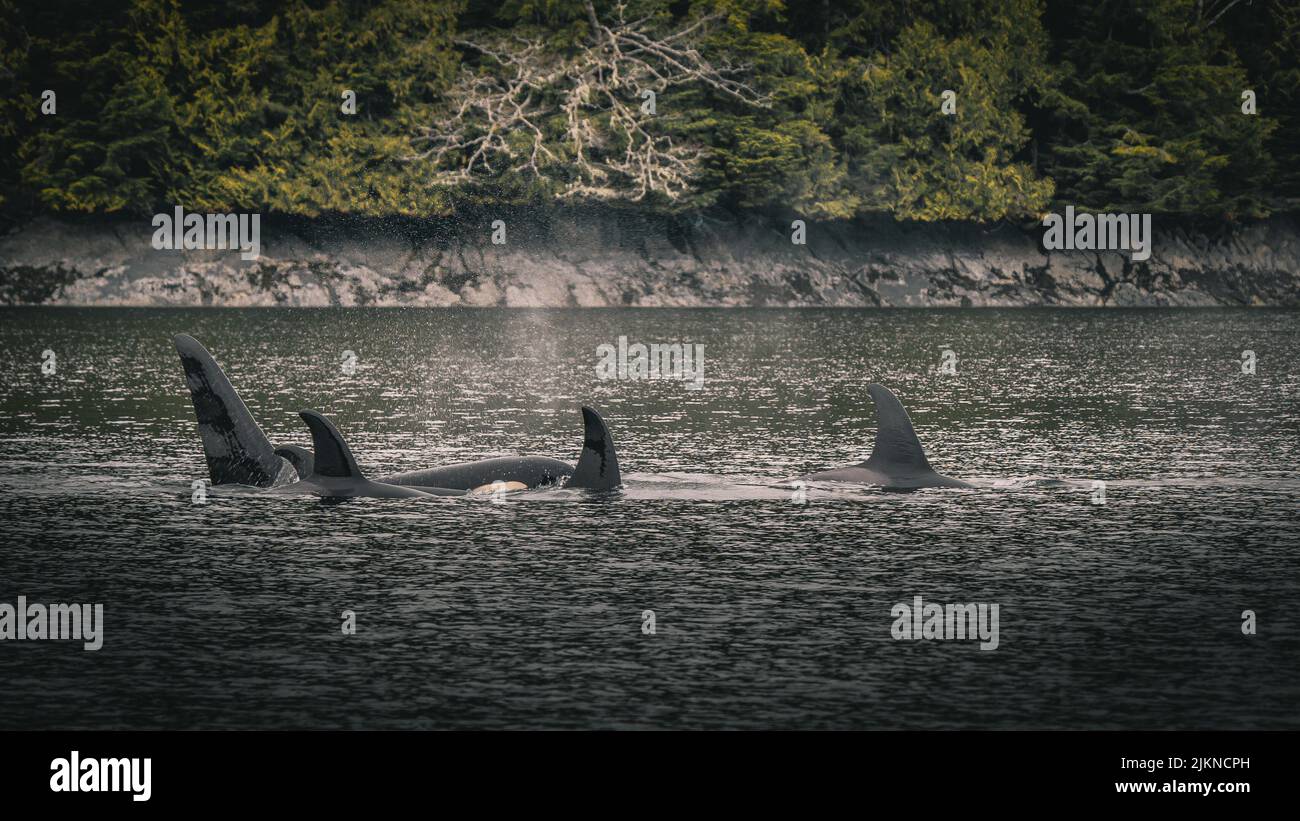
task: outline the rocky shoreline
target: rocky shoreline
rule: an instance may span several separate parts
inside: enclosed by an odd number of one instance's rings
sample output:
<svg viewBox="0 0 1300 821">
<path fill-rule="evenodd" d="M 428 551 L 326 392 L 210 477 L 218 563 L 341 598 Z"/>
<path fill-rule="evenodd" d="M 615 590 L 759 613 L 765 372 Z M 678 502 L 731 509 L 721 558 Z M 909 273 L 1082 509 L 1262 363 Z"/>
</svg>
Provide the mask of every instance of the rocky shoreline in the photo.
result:
<svg viewBox="0 0 1300 821">
<path fill-rule="evenodd" d="M 1300 226 L 1293 217 L 1276 217 L 1212 235 L 1156 217 L 1152 258 L 1138 263 L 1117 252 L 1044 252 L 1040 230 L 1033 225 L 901 224 L 889 221 L 807 223 L 807 245 L 791 243 L 791 215 L 741 214 L 671 216 L 609 209 L 575 208 L 544 211 L 507 210 L 428 221 L 262 221 L 260 258 L 243 261 L 238 251 L 162 251 L 152 248 L 149 219 L 33 219 L 0 235 L 0 304 L 115 306 L 477 306 L 537 307 L 942 306 L 1300 306 Z M 493 221 L 504 221 L 505 244 L 492 244 Z"/>
</svg>

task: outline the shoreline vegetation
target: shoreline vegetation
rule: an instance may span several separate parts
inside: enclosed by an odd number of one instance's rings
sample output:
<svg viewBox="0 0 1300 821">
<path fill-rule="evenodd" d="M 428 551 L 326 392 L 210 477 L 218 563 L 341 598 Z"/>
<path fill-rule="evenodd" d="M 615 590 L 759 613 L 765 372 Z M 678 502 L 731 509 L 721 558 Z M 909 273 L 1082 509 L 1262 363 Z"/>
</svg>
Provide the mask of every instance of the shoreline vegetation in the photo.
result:
<svg viewBox="0 0 1300 821">
<path fill-rule="evenodd" d="M 854 0 L 796 3 L 773 0 L 99 0 L 0 0 L 0 304 L 843 305 L 1295 305 L 1299 299 L 1296 218 L 1300 208 L 1300 7 L 1286 0 L 1083 0 Z M 261 247 L 238 253 L 150 249 L 151 218 L 181 210 L 259 223 Z M 1139 252 L 1045 250 L 1045 214 L 1127 214 L 1151 246 Z"/>
</svg>

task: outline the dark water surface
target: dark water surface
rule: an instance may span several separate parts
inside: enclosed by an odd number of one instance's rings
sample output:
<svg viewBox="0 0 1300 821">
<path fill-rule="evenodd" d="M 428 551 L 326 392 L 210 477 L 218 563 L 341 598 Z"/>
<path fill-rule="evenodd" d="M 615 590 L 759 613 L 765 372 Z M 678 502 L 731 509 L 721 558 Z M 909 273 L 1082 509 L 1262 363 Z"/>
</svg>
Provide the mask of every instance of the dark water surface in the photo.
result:
<svg viewBox="0 0 1300 821">
<path fill-rule="evenodd" d="M 1300 313 L 1276 311 L 289 310 L 3 309 L 0 320 L 0 601 L 102 602 L 106 614 L 103 650 L 54 641 L 0 641 L 0 728 L 446 728 L 453 727 L 926 728 L 1300 728 Z M 320 501 L 211 492 L 207 505 L 191 504 L 191 481 L 207 475 L 171 335 L 187 331 L 210 347 L 274 442 L 310 442 L 294 411 L 309 406 L 332 416 L 372 475 L 509 452 L 575 459 L 581 444 L 580 403 L 605 413 L 618 446 L 627 487 L 612 500 L 559 489 L 474 499 Z M 902 398 L 937 470 L 972 481 L 976 489 L 888 493 L 872 488 L 809 487 L 807 505 L 792 502 L 792 478 L 866 458 L 874 433 L 869 381 L 884 382 Z M 998 603 L 1001 644 L 990 652 L 969 641 L 894 641 L 890 607 L 919 595 L 929 601 Z M 597 345 L 694 341 L 706 345 L 705 385 L 597 380 Z M 956 376 L 937 372 L 945 348 L 957 355 Z M 1257 612 L 1258 635 L 1242 635 L 1242 610 Z M 342 610 L 357 613 L 357 635 L 340 633 Z M 1256 351 L 1257 374 L 1242 375 L 1241 354 Z M 1106 504 L 1093 505 L 1093 480 L 1106 481 Z M 656 634 L 641 633 L 645 609 L 656 612 Z M 45 349 L 57 355 L 56 374 L 40 371 Z M 341 368 L 345 350 L 358 355 L 354 374 Z"/>
</svg>

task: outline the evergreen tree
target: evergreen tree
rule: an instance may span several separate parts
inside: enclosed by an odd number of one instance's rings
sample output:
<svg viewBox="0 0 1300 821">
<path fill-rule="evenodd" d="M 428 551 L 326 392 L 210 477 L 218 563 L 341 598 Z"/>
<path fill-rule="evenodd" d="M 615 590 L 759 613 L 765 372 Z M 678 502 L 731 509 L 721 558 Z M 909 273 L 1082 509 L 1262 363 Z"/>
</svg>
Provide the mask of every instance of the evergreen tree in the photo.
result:
<svg viewBox="0 0 1300 821">
<path fill-rule="evenodd" d="M 1083 105 L 1067 111 L 1049 139 L 1043 167 L 1057 182 L 1059 200 L 1098 210 L 1220 216 L 1228 219 L 1263 216 L 1269 211 L 1269 181 L 1275 168 L 1265 145 L 1277 123 L 1269 117 L 1243 115 L 1241 92 L 1252 86 L 1212 7 L 1198 0 L 1157 0 L 1136 5 L 1123 0 L 1101 0 L 1089 6 L 1060 2 L 1048 19 L 1058 41 L 1061 59 L 1067 64 L 1065 92 Z"/>
<path fill-rule="evenodd" d="M 813 219 L 888 214 L 907 220 L 1031 219 L 1054 203 L 1086 208 L 1246 220 L 1300 204 L 1300 9 L 1287 0 L 826 0 L 788 5 L 776 0 L 156 0 L 0 0 L 0 206 L 11 214 L 147 212 L 177 204 L 200 211 L 254 210 L 289 214 L 446 215 L 460 202 L 610 202 L 665 209 L 790 207 Z M 57 93 L 57 115 L 38 113 L 46 88 Z M 1242 113 L 1244 91 L 1254 91 L 1257 114 Z M 342 111 L 344 90 L 355 93 L 355 114 Z M 641 109 L 646 90 L 657 94 L 654 113 Z"/>
</svg>

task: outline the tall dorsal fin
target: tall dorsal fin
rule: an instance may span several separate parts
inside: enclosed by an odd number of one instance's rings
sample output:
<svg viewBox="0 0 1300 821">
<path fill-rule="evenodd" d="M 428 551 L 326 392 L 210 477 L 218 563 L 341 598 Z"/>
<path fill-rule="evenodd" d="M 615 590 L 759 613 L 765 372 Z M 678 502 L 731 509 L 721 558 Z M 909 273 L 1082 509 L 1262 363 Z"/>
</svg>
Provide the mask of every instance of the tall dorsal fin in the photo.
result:
<svg viewBox="0 0 1300 821">
<path fill-rule="evenodd" d="M 222 370 L 208 351 L 193 337 L 182 334 L 173 339 L 184 369 L 212 482 L 216 484 L 236 483 L 262 487 L 267 487 L 292 479 L 293 472 L 288 464 L 279 457 Z"/>
<path fill-rule="evenodd" d="M 907 413 L 895 395 L 882 385 L 871 383 L 867 389 L 874 402 L 877 430 L 873 451 L 863 466 L 872 467 L 887 466 L 929 470 L 930 466 Z"/>
<path fill-rule="evenodd" d="M 598 490 L 609 490 L 617 487 L 622 482 L 612 437 L 601 415 L 591 407 L 581 407 L 584 420 L 584 445 L 573 474 L 565 487 Z"/>
<path fill-rule="evenodd" d="M 347 443 L 332 423 L 324 416 L 314 411 L 304 410 L 299 414 L 311 431 L 313 440 L 314 460 L 314 475 L 333 478 L 349 478 L 360 479 L 364 478 Z"/>
</svg>

